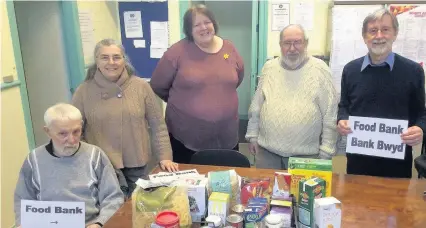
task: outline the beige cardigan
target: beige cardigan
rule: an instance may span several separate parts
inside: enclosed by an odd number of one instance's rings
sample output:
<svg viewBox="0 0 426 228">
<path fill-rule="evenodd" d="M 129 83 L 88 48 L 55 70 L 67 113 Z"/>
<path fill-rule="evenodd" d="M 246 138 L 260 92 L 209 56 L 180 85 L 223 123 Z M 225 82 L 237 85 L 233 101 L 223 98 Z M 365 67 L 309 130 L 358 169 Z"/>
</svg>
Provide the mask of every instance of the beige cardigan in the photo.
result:
<svg viewBox="0 0 426 228">
<path fill-rule="evenodd" d="M 159 160 L 172 160 L 172 153 L 167 128 L 165 124 L 162 111 L 150 86 L 146 81 L 138 77 L 134 76 L 129 77 L 126 69 L 116 83 L 108 81 L 98 70 L 92 80 L 86 81 L 79 86 L 75 92 L 72 102 L 82 113 L 85 126 L 83 136 L 85 141 L 98 146 L 105 151 L 114 167 L 116 169 L 125 167 L 129 168 L 134 167 L 140 167 L 146 165 L 150 158 L 150 138 L 148 130 L 148 125 L 151 129 L 153 138 L 153 146 Z"/>
</svg>

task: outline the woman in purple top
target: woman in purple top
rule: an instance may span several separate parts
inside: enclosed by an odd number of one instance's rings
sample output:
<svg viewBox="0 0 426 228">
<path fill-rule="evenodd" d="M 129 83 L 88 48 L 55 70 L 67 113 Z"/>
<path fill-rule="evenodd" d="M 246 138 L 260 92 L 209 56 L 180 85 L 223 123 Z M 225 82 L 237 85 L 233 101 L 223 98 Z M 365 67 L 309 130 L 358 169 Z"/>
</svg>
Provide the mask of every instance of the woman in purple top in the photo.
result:
<svg viewBox="0 0 426 228">
<path fill-rule="evenodd" d="M 238 150 L 238 103 L 237 88 L 243 80 L 244 72 L 243 60 L 232 43 L 217 36 L 218 26 L 213 14 L 203 5 L 198 5 L 189 9 L 184 16 L 184 32 L 186 37 L 173 45 L 165 52 L 152 75 L 151 84 L 152 88 L 157 95 L 167 103 L 166 114 L 166 122 L 168 127 L 173 153 L 173 161 L 180 163 L 189 163 L 192 155 L 197 151 L 208 149 L 233 149 Z"/>
</svg>

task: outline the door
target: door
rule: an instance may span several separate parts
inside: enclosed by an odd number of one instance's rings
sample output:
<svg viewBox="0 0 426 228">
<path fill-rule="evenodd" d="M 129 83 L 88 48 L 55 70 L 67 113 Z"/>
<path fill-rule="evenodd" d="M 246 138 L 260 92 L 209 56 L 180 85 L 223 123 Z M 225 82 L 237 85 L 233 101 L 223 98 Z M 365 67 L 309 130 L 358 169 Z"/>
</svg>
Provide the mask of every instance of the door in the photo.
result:
<svg viewBox="0 0 426 228">
<path fill-rule="evenodd" d="M 67 55 L 72 56 L 76 53 L 70 52 L 66 52 L 65 40 L 63 26 L 63 14 L 61 1 L 48 1 L 44 2 L 28 1 L 15 1 L 14 5 L 23 65 L 29 103 L 30 112 L 36 147 L 47 142 L 48 138 L 43 130 L 44 122 L 44 114 L 47 108 L 59 102 L 69 102 L 71 98 L 70 85 L 69 81 L 70 77 L 69 70 L 70 68 L 67 61 Z M 73 67 L 78 69 L 78 66 Z"/>
<path fill-rule="evenodd" d="M 257 8 L 258 1 L 205 1 L 204 3 L 214 14 L 219 26 L 219 34 L 222 38 L 227 39 L 233 42 L 244 61 L 245 69 L 245 74 L 244 79 L 238 89 L 239 107 L 238 111 L 241 120 L 247 123 L 248 115 L 248 111 L 251 101 L 252 94 L 251 89 L 257 75 L 257 30 L 258 6 Z M 203 2 L 197 1 L 198 4 Z"/>
</svg>

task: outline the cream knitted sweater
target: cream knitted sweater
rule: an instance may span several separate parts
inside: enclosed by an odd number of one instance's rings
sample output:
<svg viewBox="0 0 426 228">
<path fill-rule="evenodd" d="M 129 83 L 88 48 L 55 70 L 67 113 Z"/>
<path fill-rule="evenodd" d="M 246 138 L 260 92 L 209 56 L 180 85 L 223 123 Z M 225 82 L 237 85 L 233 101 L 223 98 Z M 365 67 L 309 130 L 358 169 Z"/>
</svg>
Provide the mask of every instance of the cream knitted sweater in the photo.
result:
<svg viewBox="0 0 426 228">
<path fill-rule="evenodd" d="M 334 154 L 337 137 L 336 127 L 337 109 L 337 97 L 329 68 L 323 61 L 310 56 L 309 59 L 303 67 L 297 70 L 286 70 L 281 65 L 281 59 L 277 58 L 269 61 L 264 65 L 257 90 L 252 101 L 249 112 L 249 120 L 246 139 L 252 142 L 257 141 L 259 145 L 269 151 L 284 157 L 288 157 L 296 155 L 313 155 L 318 154 L 322 158 L 328 158 Z"/>
</svg>

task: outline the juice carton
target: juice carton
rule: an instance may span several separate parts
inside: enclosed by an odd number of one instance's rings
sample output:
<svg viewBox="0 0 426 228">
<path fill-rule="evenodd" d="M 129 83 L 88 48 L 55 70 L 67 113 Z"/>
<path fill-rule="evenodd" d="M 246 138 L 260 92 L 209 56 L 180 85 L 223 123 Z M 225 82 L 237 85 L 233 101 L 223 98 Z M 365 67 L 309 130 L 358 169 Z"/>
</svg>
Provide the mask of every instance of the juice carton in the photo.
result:
<svg viewBox="0 0 426 228">
<path fill-rule="evenodd" d="M 315 199 L 314 203 L 315 223 L 315 227 L 320 228 L 340 228 L 341 226 L 342 211 L 341 206 L 341 202 L 335 198 L 333 197 L 327 197 L 325 198 Z"/>
<path fill-rule="evenodd" d="M 308 180 L 303 180 L 299 182 L 299 199 L 298 203 L 299 205 L 298 209 L 299 215 L 299 228 L 314 228 L 314 200 L 325 196 L 325 192 L 326 184 L 324 180 L 319 178 L 313 178 Z"/>
<path fill-rule="evenodd" d="M 314 177 L 318 177 L 326 181 L 326 196 L 331 196 L 332 182 L 332 161 L 330 160 L 317 159 L 303 158 L 299 158 L 289 157 L 289 167 L 288 171 L 292 176 L 291 182 L 290 193 L 294 195 L 296 199 L 296 202 L 298 202 L 299 184 L 300 179 L 309 179 Z"/>
<path fill-rule="evenodd" d="M 212 192 L 212 193 L 209 198 L 208 207 L 208 215 L 215 215 L 220 217 L 222 221 L 222 223 L 224 226 L 226 222 L 226 218 L 228 215 L 230 204 L 230 195 L 226 193 Z"/>
</svg>

